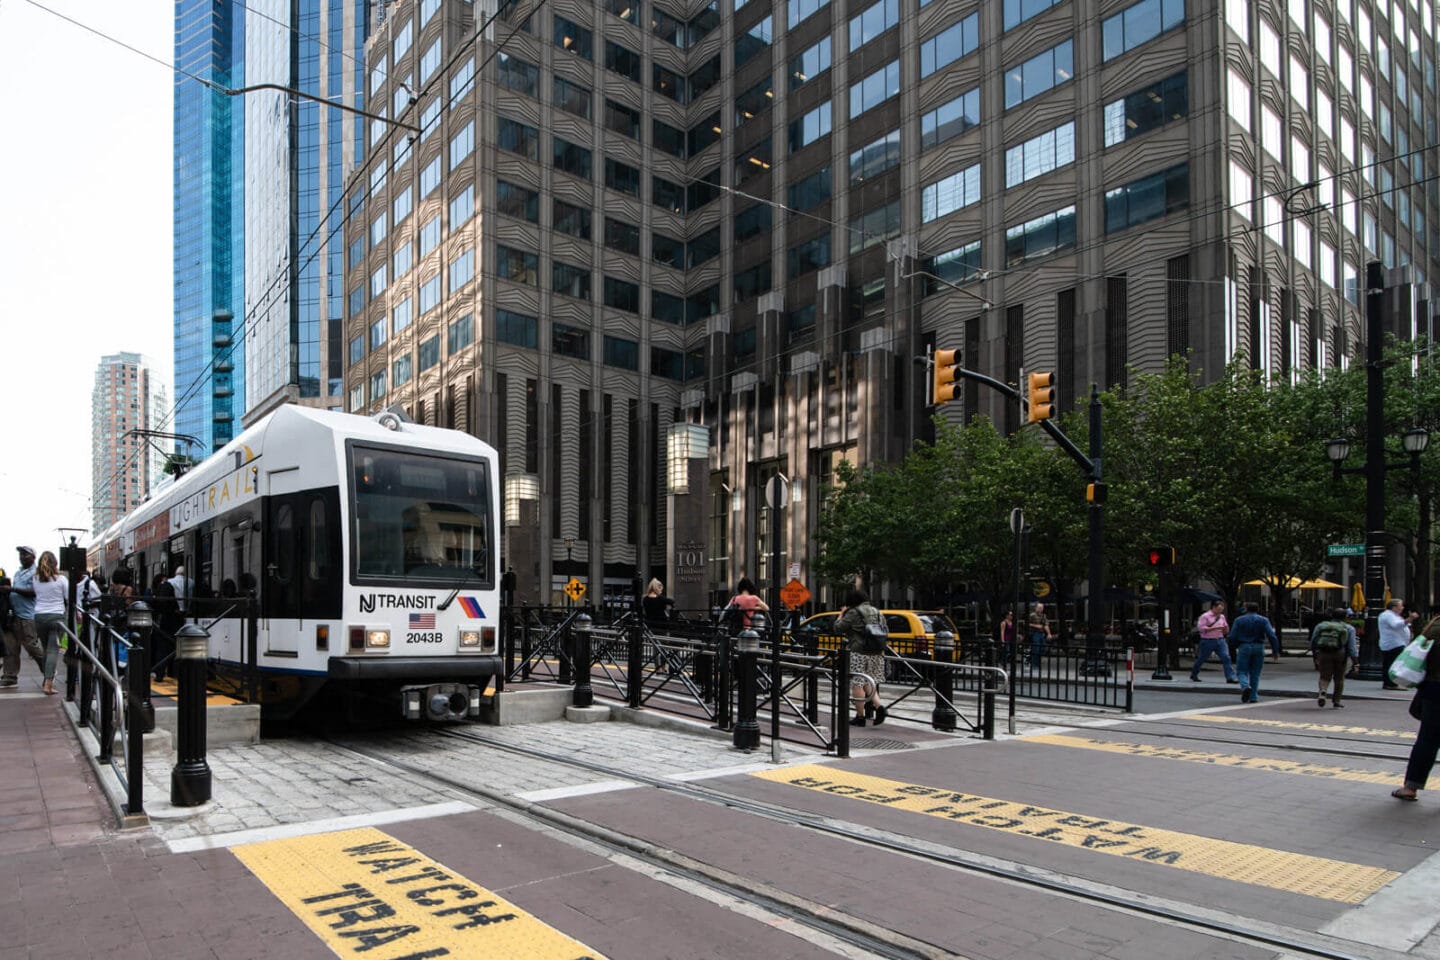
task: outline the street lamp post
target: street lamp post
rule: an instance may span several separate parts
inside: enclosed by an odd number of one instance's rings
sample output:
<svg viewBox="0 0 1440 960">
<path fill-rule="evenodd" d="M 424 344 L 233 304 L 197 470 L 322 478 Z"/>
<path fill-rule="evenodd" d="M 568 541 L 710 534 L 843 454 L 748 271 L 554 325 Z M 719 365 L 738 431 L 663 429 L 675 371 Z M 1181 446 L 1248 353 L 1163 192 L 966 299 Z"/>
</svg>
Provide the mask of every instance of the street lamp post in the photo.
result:
<svg viewBox="0 0 1440 960">
<path fill-rule="evenodd" d="M 1384 607 L 1386 541 L 1389 536 L 1384 529 L 1385 478 L 1387 470 L 1408 467 L 1418 471 L 1420 454 L 1428 447 L 1429 432 L 1417 426 L 1402 434 L 1402 443 L 1409 461 L 1391 464 L 1385 462 L 1385 435 L 1383 363 L 1384 311 L 1384 271 L 1381 262 L 1371 260 L 1366 267 L 1367 298 L 1366 303 L 1367 336 L 1366 341 L 1366 463 L 1360 468 L 1341 468 L 1341 462 L 1349 455 L 1350 441 L 1341 437 L 1327 442 L 1326 452 L 1333 465 L 1335 479 L 1344 473 L 1362 473 L 1366 481 L 1365 591 L 1366 595 L 1365 631 L 1361 646 L 1357 677 L 1363 680 L 1383 680 L 1382 663 L 1378 647 L 1378 618 Z"/>
<path fill-rule="evenodd" d="M 567 585 L 568 579 L 574 577 L 572 566 L 573 556 L 573 549 L 575 542 L 575 537 L 565 537 L 563 541 L 567 551 L 566 567 Z M 567 607 L 572 606 L 573 602 L 570 598 L 567 591 Z"/>
</svg>

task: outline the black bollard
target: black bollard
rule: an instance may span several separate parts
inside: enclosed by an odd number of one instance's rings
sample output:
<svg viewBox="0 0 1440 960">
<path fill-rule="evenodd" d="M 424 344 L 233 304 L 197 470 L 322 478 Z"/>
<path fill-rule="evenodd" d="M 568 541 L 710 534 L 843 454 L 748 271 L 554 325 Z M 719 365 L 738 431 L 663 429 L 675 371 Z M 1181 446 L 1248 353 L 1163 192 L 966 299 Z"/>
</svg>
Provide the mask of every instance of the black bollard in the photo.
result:
<svg viewBox="0 0 1440 960">
<path fill-rule="evenodd" d="M 88 656 L 81 660 L 80 694 L 78 727 L 89 727 L 92 717 L 92 710 L 95 693 L 95 682 L 94 665 Z M 77 624 L 76 633 L 80 643 L 94 655 L 94 644 L 93 635 L 99 631 L 91 631 L 89 619 L 82 605 L 77 608 Z"/>
<path fill-rule="evenodd" d="M 575 617 L 571 625 L 574 641 L 572 645 L 575 658 L 575 683 L 572 704 L 577 707 L 590 707 L 593 703 L 593 691 L 591 683 L 592 643 L 593 620 L 589 614 L 582 612 Z"/>
<path fill-rule="evenodd" d="M 101 681 L 97 688 L 99 723 L 99 753 L 96 759 L 103 764 L 110 763 L 113 752 L 115 733 L 115 702 L 116 689 L 107 681 Z M 104 625 L 96 626 L 93 650 L 100 663 L 119 680 L 118 667 L 110 655 L 111 641 L 107 621 Z"/>
<path fill-rule="evenodd" d="M 995 734 L 995 710 L 996 676 L 994 672 L 988 670 L 983 673 L 982 692 L 982 737 L 986 740 L 994 740 Z M 984 655 L 984 665 L 988 667 L 996 667 L 996 653 L 993 645 L 987 645 Z"/>
<path fill-rule="evenodd" d="M 187 623 L 177 632 L 174 659 L 177 682 L 177 762 L 172 770 L 171 787 L 171 803 L 181 807 L 197 806 L 210 800 L 212 791 L 211 774 L 206 758 L 206 677 L 209 635 L 205 629 L 194 623 Z M 129 669 L 136 669 L 132 661 Z"/>
<path fill-rule="evenodd" d="M 739 750 L 752 750 L 758 747 L 760 742 L 760 731 L 756 717 L 756 701 L 759 636 L 753 629 L 747 628 L 739 633 L 736 640 L 739 680 L 739 716 L 732 735 L 732 745 Z"/>
<path fill-rule="evenodd" d="M 955 639 L 953 633 L 947 630 L 940 630 L 933 637 L 933 658 L 937 665 L 934 669 L 934 681 L 935 703 L 932 713 L 932 729 L 949 732 L 956 730 L 956 713 L 953 707 L 953 671 L 944 665 L 953 663 L 954 657 Z"/>
<path fill-rule="evenodd" d="M 144 735 L 147 731 L 143 708 L 147 705 L 142 699 L 148 692 L 149 673 L 143 667 L 147 662 L 145 648 L 137 642 L 130 650 L 127 668 L 127 692 L 126 747 L 125 751 L 127 792 L 126 812 L 133 815 L 144 813 L 143 804 L 144 773 L 143 768 L 143 745 Z M 148 621 L 151 612 L 146 608 L 142 616 Z M 153 712 L 149 717 L 149 729 L 153 729 Z"/>
<path fill-rule="evenodd" d="M 130 681 L 127 685 L 131 697 L 130 704 L 137 709 L 132 710 L 130 723 L 145 733 L 153 732 L 155 725 L 154 707 L 151 701 L 149 648 L 153 622 L 152 610 L 142 601 L 138 601 L 129 607 L 127 614 L 127 625 L 134 638 L 134 644 L 129 655 L 127 669 L 130 673 Z M 138 669 L 140 677 L 132 676 Z M 137 716 L 140 722 L 135 722 Z"/>
</svg>

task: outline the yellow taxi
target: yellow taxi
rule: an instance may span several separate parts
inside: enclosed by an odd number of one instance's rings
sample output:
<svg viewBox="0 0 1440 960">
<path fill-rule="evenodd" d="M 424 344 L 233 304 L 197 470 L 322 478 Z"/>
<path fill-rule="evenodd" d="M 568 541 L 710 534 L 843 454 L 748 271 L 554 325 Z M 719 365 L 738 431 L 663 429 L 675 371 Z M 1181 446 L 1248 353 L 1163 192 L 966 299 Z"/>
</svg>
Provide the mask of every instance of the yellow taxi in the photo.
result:
<svg viewBox="0 0 1440 960">
<path fill-rule="evenodd" d="M 927 611 L 886 609 L 880 611 L 889 634 L 888 645 L 893 652 L 903 656 L 930 657 L 933 637 L 939 630 L 946 630 L 956 637 L 957 657 L 959 632 L 947 615 L 939 611 Z M 797 641 L 810 632 L 818 634 L 820 650 L 836 650 L 840 639 L 837 624 L 840 615 L 838 611 L 829 611 L 816 614 L 803 621 L 793 634 Z"/>
</svg>

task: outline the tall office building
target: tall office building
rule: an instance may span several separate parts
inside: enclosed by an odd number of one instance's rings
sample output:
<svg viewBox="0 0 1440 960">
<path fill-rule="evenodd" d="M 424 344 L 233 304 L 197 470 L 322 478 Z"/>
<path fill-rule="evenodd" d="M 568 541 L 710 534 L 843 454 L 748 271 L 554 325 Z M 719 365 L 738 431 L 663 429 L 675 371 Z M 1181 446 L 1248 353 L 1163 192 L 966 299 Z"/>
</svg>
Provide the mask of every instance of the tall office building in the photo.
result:
<svg viewBox="0 0 1440 960">
<path fill-rule="evenodd" d="M 228 89 L 242 85 L 244 36 L 241 6 L 216 0 L 176 0 L 176 23 L 173 155 L 174 340 L 175 416 L 156 427 L 200 440 L 196 448 L 177 441 L 175 450 L 203 459 L 233 438 L 242 409 L 238 394 L 244 381 L 243 353 L 232 348 L 244 310 L 244 196 L 242 180 L 243 120 L 240 103 L 184 74 L 199 76 Z"/>
<path fill-rule="evenodd" d="M 342 378 L 343 256 L 329 232 L 340 219 L 343 169 L 358 162 L 364 146 L 364 120 L 289 91 L 357 107 L 363 103 L 363 52 L 371 18 L 369 0 L 265 0 L 242 5 L 214 0 L 178 0 L 176 65 L 229 89 L 269 87 L 228 97 L 177 73 L 175 93 L 175 431 L 202 439 L 201 457 L 219 449 L 244 426 L 285 401 L 338 407 Z"/>
<path fill-rule="evenodd" d="M 160 429 L 170 410 L 166 388 L 154 374 L 153 363 L 138 353 L 122 353 L 102 357 L 97 368 L 92 393 L 92 533 L 98 535 L 144 501 L 164 474 L 165 456 L 163 442 L 131 434 L 132 430 Z"/>
<path fill-rule="evenodd" d="M 571 572 L 589 581 L 591 598 L 654 572 L 693 603 L 724 595 L 740 574 L 769 579 L 771 528 L 778 523 L 781 562 L 808 578 L 822 495 L 838 461 L 891 461 L 929 433 L 927 347 L 961 348 L 966 367 L 1014 383 L 1021 367 L 1057 372 L 1062 406 L 1182 353 L 1205 378 L 1238 357 L 1274 379 L 1349 361 L 1363 349 L 1359 280 L 1367 260 L 1382 260 L 1406 295 L 1396 331 L 1406 336 L 1432 326 L 1428 283 L 1440 254 L 1435 13 L 1430 0 L 753 0 L 684 7 L 664 0 L 564 0 L 517 7 L 470 44 L 486 11 L 461 0 L 394 2 L 369 48 L 369 101 L 400 106 L 414 90 L 420 135 L 413 144 L 376 124 L 369 135 L 386 140 L 351 181 L 347 204 L 347 409 L 367 412 L 398 402 L 418 420 L 472 430 L 502 450 L 508 548 L 524 596 L 548 600 Z M 969 382 L 944 417 L 987 414 L 1004 429 L 1019 428 L 1016 409 Z M 778 504 L 763 493 L 776 475 L 790 482 Z"/>
</svg>

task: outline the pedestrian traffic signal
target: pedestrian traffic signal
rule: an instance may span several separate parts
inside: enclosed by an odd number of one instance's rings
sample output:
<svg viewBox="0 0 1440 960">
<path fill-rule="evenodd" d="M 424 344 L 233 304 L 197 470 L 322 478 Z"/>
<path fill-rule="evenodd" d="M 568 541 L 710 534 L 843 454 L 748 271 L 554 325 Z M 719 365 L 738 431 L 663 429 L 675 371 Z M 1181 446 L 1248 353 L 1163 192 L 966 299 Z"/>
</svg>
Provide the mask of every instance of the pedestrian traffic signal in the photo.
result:
<svg viewBox="0 0 1440 960">
<path fill-rule="evenodd" d="M 1053 417 L 1055 393 L 1054 386 L 1055 378 L 1053 372 L 1029 373 L 1028 394 L 1028 419 L 1031 424 Z"/>
<path fill-rule="evenodd" d="M 1153 569 L 1168 569 L 1174 565 L 1175 555 L 1174 547 L 1151 547 L 1147 553 L 1148 564 Z"/>
<path fill-rule="evenodd" d="M 932 405 L 941 405 L 956 398 L 959 387 L 957 381 L 959 366 L 959 349 L 935 349 L 933 353 L 933 368 Z"/>
</svg>

